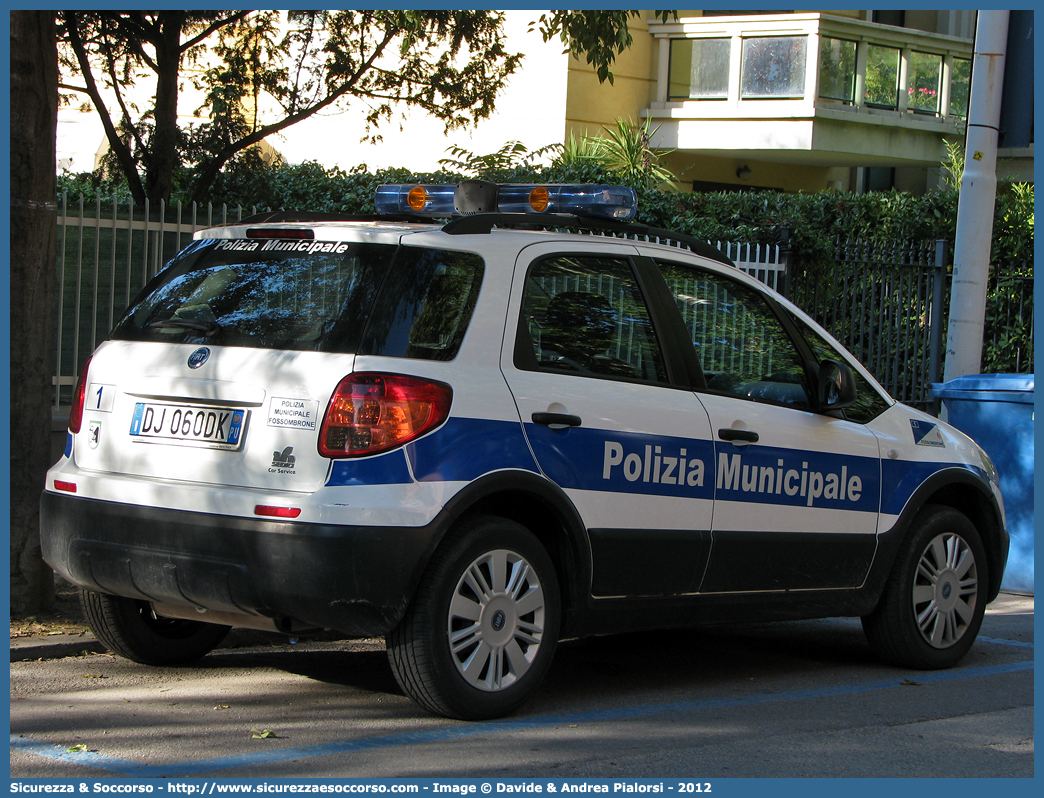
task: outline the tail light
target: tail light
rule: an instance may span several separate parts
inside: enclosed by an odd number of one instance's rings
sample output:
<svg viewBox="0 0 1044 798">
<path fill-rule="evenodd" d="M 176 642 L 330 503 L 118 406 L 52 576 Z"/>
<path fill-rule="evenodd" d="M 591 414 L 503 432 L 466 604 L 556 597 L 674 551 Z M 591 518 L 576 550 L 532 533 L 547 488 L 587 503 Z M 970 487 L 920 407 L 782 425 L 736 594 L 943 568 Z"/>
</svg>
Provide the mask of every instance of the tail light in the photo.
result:
<svg viewBox="0 0 1044 798">
<path fill-rule="evenodd" d="M 87 375 L 91 359 L 89 356 L 83 366 L 78 377 L 74 390 L 70 411 L 68 428 L 71 433 L 76 434 L 80 432 L 82 422 L 85 400 Z"/>
<path fill-rule="evenodd" d="M 322 457 L 341 458 L 375 454 L 399 447 L 441 425 L 448 417 L 452 399 L 452 387 L 443 383 L 399 375 L 372 373 L 357 373 L 346 376 L 338 385 L 328 405 L 319 436 L 318 449 Z"/>
</svg>

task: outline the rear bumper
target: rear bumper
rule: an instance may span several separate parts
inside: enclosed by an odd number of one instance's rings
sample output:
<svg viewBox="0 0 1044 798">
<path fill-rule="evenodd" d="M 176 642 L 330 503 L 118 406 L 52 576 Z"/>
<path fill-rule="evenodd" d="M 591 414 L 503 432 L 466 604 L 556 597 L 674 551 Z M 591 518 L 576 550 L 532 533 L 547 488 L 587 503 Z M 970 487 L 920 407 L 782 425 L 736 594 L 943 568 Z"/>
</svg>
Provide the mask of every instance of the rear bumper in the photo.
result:
<svg viewBox="0 0 1044 798">
<path fill-rule="evenodd" d="M 359 636 L 383 635 L 399 622 L 436 541 L 437 522 L 422 528 L 341 526 L 261 520 L 133 505 L 44 492 L 41 498 L 41 534 L 43 557 L 64 579 L 88 589 L 117 596 L 295 621 Z"/>
</svg>

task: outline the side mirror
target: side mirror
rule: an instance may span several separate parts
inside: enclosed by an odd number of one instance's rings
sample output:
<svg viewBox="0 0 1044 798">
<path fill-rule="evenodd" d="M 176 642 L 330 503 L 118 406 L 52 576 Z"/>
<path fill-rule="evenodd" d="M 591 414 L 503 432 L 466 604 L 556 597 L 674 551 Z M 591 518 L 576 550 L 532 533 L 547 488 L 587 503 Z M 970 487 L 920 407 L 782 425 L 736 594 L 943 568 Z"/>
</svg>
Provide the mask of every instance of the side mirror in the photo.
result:
<svg viewBox="0 0 1044 798">
<path fill-rule="evenodd" d="M 824 360 L 819 364 L 818 375 L 817 397 L 821 410 L 838 410 L 851 406 L 857 399 L 855 378 L 849 365 L 833 360 Z"/>
</svg>

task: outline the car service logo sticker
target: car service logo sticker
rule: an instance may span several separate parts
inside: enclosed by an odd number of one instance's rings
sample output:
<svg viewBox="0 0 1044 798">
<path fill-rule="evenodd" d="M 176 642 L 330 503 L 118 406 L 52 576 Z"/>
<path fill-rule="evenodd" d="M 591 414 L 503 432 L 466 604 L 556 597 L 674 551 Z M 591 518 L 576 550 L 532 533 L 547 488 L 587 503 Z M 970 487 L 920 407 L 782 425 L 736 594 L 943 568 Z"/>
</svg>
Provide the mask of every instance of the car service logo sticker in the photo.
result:
<svg viewBox="0 0 1044 798">
<path fill-rule="evenodd" d="M 93 450 L 98 448 L 100 442 L 101 426 L 101 422 L 93 421 L 89 423 L 88 434 L 88 440 L 89 448 Z"/>
<path fill-rule="evenodd" d="M 269 407 L 268 426 L 293 429 L 313 430 L 317 429 L 317 419 L 319 411 L 319 401 L 278 397 L 273 397 Z"/>
<path fill-rule="evenodd" d="M 946 447 L 937 424 L 911 419 L 911 425 L 915 444 L 921 446 Z"/>
<path fill-rule="evenodd" d="M 296 462 L 296 458 L 293 454 L 293 446 L 287 446 L 281 451 L 277 451 L 273 452 L 273 459 L 271 468 L 269 470 L 270 473 L 280 473 L 295 474 L 294 467 Z"/>
<path fill-rule="evenodd" d="M 205 363 L 211 354 L 211 350 L 206 347 L 200 347 L 191 353 L 187 362 L 190 369 L 197 369 Z"/>
</svg>

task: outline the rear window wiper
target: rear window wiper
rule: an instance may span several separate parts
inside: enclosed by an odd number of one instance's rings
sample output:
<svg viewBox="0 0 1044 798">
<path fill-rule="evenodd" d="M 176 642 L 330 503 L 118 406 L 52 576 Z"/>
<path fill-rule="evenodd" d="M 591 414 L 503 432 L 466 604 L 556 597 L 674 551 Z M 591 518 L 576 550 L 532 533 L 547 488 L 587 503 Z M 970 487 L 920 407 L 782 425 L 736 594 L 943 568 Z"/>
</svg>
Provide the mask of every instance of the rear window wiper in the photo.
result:
<svg viewBox="0 0 1044 798">
<path fill-rule="evenodd" d="M 203 321 L 187 319 L 173 318 L 169 319 L 151 322 L 147 326 L 151 328 L 178 327 L 203 332 L 206 337 L 211 337 L 217 333 L 222 329 L 220 325 L 212 321 Z"/>
</svg>

